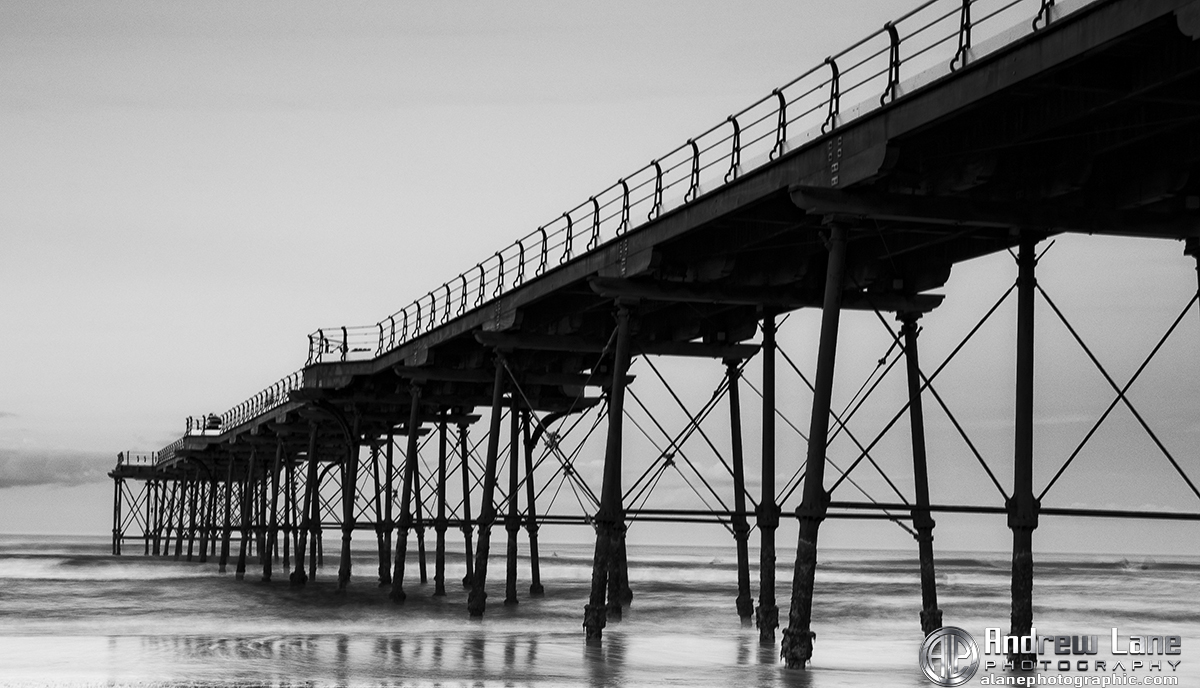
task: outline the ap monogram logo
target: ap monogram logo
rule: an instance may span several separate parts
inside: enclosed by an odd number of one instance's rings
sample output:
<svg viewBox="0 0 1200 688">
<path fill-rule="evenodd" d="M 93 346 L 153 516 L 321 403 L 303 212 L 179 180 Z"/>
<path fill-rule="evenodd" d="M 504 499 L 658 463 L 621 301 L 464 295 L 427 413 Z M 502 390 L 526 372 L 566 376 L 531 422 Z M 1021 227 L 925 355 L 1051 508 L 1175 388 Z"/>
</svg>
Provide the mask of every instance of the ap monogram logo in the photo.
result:
<svg viewBox="0 0 1200 688">
<path fill-rule="evenodd" d="M 961 686 L 970 680 L 977 671 L 980 660 L 977 645 L 969 633 L 957 627 L 944 627 L 929 635 L 923 644 L 919 654 L 919 663 L 924 674 L 930 681 L 939 686 L 948 687 Z"/>
</svg>

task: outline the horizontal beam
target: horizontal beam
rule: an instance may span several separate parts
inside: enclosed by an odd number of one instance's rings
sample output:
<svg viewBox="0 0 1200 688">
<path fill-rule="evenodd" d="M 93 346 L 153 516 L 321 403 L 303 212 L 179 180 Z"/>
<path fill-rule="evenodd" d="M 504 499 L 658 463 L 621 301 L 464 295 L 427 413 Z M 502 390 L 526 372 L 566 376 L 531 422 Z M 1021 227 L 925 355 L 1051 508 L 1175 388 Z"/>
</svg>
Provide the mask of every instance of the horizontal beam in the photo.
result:
<svg viewBox="0 0 1200 688">
<path fill-rule="evenodd" d="M 463 369 L 393 366 L 393 371 L 397 376 L 417 382 L 428 381 L 459 382 L 489 384 L 494 383 L 494 372 L 482 369 Z M 585 386 L 608 387 L 613 383 L 610 376 L 589 376 L 571 373 L 530 373 L 517 370 L 515 374 L 519 383 L 552 386 L 569 386 L 578 387 Z M 627 376 L 626 382 L 632 382 L 635 376 Z"/>
<path fill-rule="evenodd" d="M 823 296 L 785 287 L 774 287 L 666 282 L 650 282 L 611 278 L 592 278 L 590 282 L 591 288 L 600 295 L 611 298 L 635 298 L 665 302 L 755 306 L 785 311 L 822 306 Z M 843 294 L 842 308 L 849 310 L 876 310 L 888 312 L 928 312 L 940 305 L 944 297 L 940 295 L 924 294 L 909 296 L 893 293 L 869 293 L 858 291 L 848 291 Z"/>
<path fill-rule="evenodd" d="M 525 350 L 558 351 L 578 353 L 599 353 L 605 350 L 607 342 L 597 339 L 575 336 L 479 332 L 474 336 L 482 344 L 503 350 Z M 651 341 L 634 341 L 634 351 L 649 355 L 658 355 L 728 359 L 745 359 L 754 355 L 760 347 L 752 344 L 709 344 L 697 342 Z"/>
<path fill-rule="evenodd" d="M 1200 235 L 1200 217 L 1184 217 L 1161 219 L 1139 212 L 1053 206 L 1045 203 L 1007 203 L 956 197 L 903 195 L 794 185 L 789 188 L 791 200 L 799 208 L 810 214 L 872 220 L 907 222 L 916 224 L 999 229 L 1042 229 L 1052 232 L 1057 231 L 1162 238 L 1179 238 Z"/>
<path fill-rule="evenodd" d="M 1049 507 L 1041 507 L 1038 511 L 1039 515 L 1128 519 L 1165 520 L 1200 521 L 1200 513 L 1192 512 L 1175 512 Z M 1008 513 L 1005 507 L 997 506 L 965 505 L 935 505 L 929 505 L 928 510 L 932 512 L 990 514 L 1003 515 Z M 848 502 L 830 502 L 829 508 L 876 510 L 910 511 L 916 507 L 912 505 L 893 503 L 889 504 Z"/>
</svg>

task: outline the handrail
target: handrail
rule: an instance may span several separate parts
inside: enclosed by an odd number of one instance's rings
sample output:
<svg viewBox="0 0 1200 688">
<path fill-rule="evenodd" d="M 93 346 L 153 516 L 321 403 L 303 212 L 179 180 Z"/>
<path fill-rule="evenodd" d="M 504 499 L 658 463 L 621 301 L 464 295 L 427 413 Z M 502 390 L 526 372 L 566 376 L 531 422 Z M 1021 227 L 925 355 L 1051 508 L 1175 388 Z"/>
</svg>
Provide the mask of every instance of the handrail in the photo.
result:
<svg viewBox="0 0 1200 688">
<path fill-rule="evenodd" d="M 536 279 L 584 258 L 606 241 L 637 229 L 630 217 L 646 218 L 639 226 L 657 221 L 662 215 L 726 184 L 736 183 L 745 173 L 786 155 L 801 145 L 877 109 L 888 107 L 913 91 L 979 59 L 989 38 L 1004 37 L 989 49 L 996 50 L 1049 24 L 1052 10 L 1063 11 L 1053 0 L 928 0 L 678 146 L 559 215 L 407 305 L 371 325 L 321 328 L 308 335 L 307 366 L 337 360 L 370 360 L 395 349 L 451 321 L 446 317 L 437 322 L 439 292 L 447 314 L 451 303 L 458 303 L 457 317 L 485 307 L 525 283 L 527 262 Z M 219 416 L 223 430 L 283 403 L 269 394 L 275 385 Z M 591 211 L 591 230 L 576 233 L 574 216 Z M 841 99 L 853 91 L 862 97 L 852 107 L 842 107 Z M 285 379 L 299 385 L 299 372 Z M 903 77 L 914 83 L 905 93 Z M 1080 7 L 1098 0 L 1081 0 Z M 541 250 L 526 251 L 527 245 Z"/>
</svg>

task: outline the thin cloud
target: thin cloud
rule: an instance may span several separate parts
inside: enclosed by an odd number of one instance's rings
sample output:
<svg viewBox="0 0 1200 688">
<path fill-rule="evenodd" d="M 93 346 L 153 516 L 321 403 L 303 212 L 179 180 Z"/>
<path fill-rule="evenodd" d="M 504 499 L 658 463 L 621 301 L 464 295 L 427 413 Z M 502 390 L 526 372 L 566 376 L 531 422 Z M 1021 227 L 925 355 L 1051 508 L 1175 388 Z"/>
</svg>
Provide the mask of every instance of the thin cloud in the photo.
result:
<svg viewBox="0 0 1200 688">
<path fill-rule="evenodd" d="M 7 418 L 14 418 L 18 417 L 18 414 L 4 411 L 0 411 L 0 419 Z"/>
<path fill-rule="evenodd" d="M 107 472 L 112 469 L 116 461 L 115 456 L 106 452 L 32 450 L 0 448 L 0 489 L 10 487 L 44 485 L 58 485 L 67 486 L 99 482 L 107 479 Z"/>
</svg>

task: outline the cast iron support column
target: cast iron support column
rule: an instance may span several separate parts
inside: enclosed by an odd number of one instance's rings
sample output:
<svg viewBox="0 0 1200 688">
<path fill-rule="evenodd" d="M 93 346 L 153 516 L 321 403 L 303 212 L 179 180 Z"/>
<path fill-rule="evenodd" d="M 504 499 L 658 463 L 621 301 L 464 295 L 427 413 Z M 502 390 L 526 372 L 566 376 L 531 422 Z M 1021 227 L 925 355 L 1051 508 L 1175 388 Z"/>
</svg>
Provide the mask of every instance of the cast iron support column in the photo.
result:
<svg viewBox="0 0 1200 688">
<path fill-rule="evenodd" d="M 226 573 L 230 549 L 230 542 L 232 530 L 232 495 L 233 473 L 233 460 L 230 458 L 227 470 L 227 475 L 224 488 L 224 499 L 222 539 L 218 567 L 219 573 Z"/>
<path fill-rule="evenodd" d="M 252 532 L 251 514 L 253 497 L 254 472 L 256 456 L 256 451 L 251 449 L 242 496 L 242 507 L 241 540 L 238 559 L 235 572 L 236 580 L 244 580 L 246 565 L 247 549 Z"/>
<path fill-rule="evenodd" d="M 484 486 L 478 523 L 479 529 L 474 571 L 467 574 L 472 577 L 468 601 L 468 611 L 471 617 L 482 617 L 486 607 L 486 584 L 491 530 L 496 518 L 495 493 L 501 419 L 503 407 L 504 377 L 504 359 L 500 353 L 496 351 L 492 403 L 484 477 Z"/>
<path fill-rule="evenodd" d="M 469 459 L 468 425 L 461 422 L 458 426 L 458 433 L 459 451 L 461 459 L 461 471 L 463 502 L 463 517 L 461 529 L 464 535 L 465 551 L 465 574 L 462 580 L 463 587 L 468 589 L 472 587 L 474 575 L 474 559 L 472 539 L 471 494 Z"/>
<path fill-rule="evenodd" d="M 279 532 L 278 513 L 279 491 L 284 449 L 282 441 L 278 441 L 274 461 L 270 475 L 271 483 L 271 498 L 269 512 L 269 523 L 267 553 L 263 563 L 262 582 L 270 582 L 273 574 L 272 567 L 275 550 Z"/>
<path fill-rule="evenodd" d="M 418 564 L 419 580 L 422 585 L 427 583 L 427 564 L 425 534 L 425 523 L 422 492 L 422 483 L 419 460 L 413 466 L 413 500 L 414 520 L 413 527 L 417 535 L 418 553 Z"/>
<path fill-rule="evenodd" d="M 295 531 L 295 486 L 294 459 L 289 456 L 285 461 L 283 529 L 282 527 L 283 541 L 283 548 L 282 567 L 284 571 L 289 571 L 291 562 L 291 548 Z"/>
<path fill-rule="evenodd" d="M 608 428 L 600 506 L 594 522 L 597 535 L 589 601 L 585 608 L 584 628 L 586 640 L 593 643 L 601 642 L 603 630 L 610 614 L 615 621 L 620 619 L 620 583 L 617 568 L 624 525 L 623 520 L 621 475 L 623 412 L 626 378 L 630 357 L 630 314 L 627 306 L 619 303 L 616 314 L 617 326 L 613 368 L 613 381 L 610 392 L 607 412 Z"/>
<path fill-rule="evenodd" d="M 734 487 L 734 513 L 732 522 L 737 552 L 737 569 L 738 595 L 736 599 L 736 608 L 744 626 L 749 625 L 753 616 L 754 607 L 750 586 L 748 543 L 750 529 L 746 515 L 744 464 L 741 425 L 740 402 L 738 384 L 741 374 L 739 366 L 740 361 L 730 359 L 725 361 L 729 392 L 729 403 Z"/>
<path fill-rule="evenodd" d="M 531 569 L 531 583 L 529 593 L 531 597 L 540 597 L 544 595 L 544 588 L 540 580 L 540 565 L 538 547 L 538 532 L 539 528 L 536 518 L 535 498 L 536 492 L 533 479 L 534 471 L 533 455 L 535 448 L 535 443 L 531 436 L 531 425 L 533 418 L 533 410 L 525 411 L 524 418 L 523 431 L 525 464 L 527 509 L 526 514 L 526 526 L 529 542 L 529 553 Z"/>
<path fill-rule="evenodd" d="M 446 488 L 447 472 L 447 424 L 444 418 L 438 421 L 438 467 L 437 490 L 437 514 L 435 522 L 436 539 L 435 570 L 434 580 L 435 584 L 435 591 L 433 595 L 438 597 L 445 596 L 445 551 L 447 524 Z"/>
<path fill-rule="evenodd" d="M 763 318 L 762 329 L 763 333 L 761 353 L 763 372 L 761 497 L 756 519 L 760 534 L 760 587 L 759 604 L 755 612 L 755 617 L 761 644 L 773 646 L 775 639 L 775 630 L 778 626 L 778 609 L 775 596 L 776 555 L 775 548 L 775 532 L 779 523 L 780 510 L 775 501 L 775 345 L 776 326 L 774 313 L 766 313 Z"/>
<path fill-rule="evenodd" d="M 152 505 L 153 497 L 153 481 L 147 481 L 144 488 L 145 500 L 145 519 L 144 556 L 150 555 L 150 545 L 153 534 Z"/>
<path fill-rule="evenodd" d="M 911 513 L 918 543 L 922 594 L 922 607 L 920 618 L 922 631 L 927 636 L 942 627 L 942 613 L 938 606 L 937 600 L 933 544 L 934 520 L 930 517 L 927 460 L 923 419 L 923 407 L 921 399 L 921 378 L 917 346 L 919 313 L 900 313 L 907 368 L 908 389 L 910 398 L 909 408 L 916 503 Z"/>
<path fill-rule="evenodd" d="M 520 413 L 516 394 L 512 394 L 510 400 L 510 439 L 508 463 L 509 473 L 508 509 L 505 521 L 505 528 L 507 532 L 506 575 L 506 596 L 504 602 L 505 606 L 518 604 L 516 589 L 517 569 L 517 543 L 520 527 L 520 517 L 518 500 L 519 482 L 518 472 L 520 452 Z"/>
<path fill-rule="evenodd" d="M 372 440 L 369 452 L 374 489 L 375 522 L 375 530 L 377 542 L 378 562 L 378 573 L 380 588 L 384 585 L 383 581 L 386 576 L 390 583 L 389 564 L 389 553 L 384 551 L 384 529 L 386 528 L 383 507 L 382 485 L 379 468 L 380 454 L 378 444 Z"/>
<path fill-rule="evenodd" d="M 819 527 L 827 512 L 829 496 L 824 487 L 824 474 L 829 420 L 846 253 L 846 229 L 836 224 L 831 226 L 827 269 L 807 455 L 807 464 L 802 501 L 795 513 L 800 523 L 788 626 L 783 633 L 781 655 L 789 669 L 803 669 L 812 655 L 814 634 L 811 629 L 812 605 L 817 559 L 817 543 Z"/>
<path fill-rule="evenodd" d="M 161 530 L 162 526 L 161 517 L 162 512 L 160 484 L 158 480 L 153 480 L 150 484 L 152 490 L 151 494 L 151 498 L 153 502 L 153 540 L 150 554 L 157 557 L 160 553 L 160 548 Z"/>
<path fill-rule="evenodd" d="M 420 422 L 419 403 L 422 388 L 414 383 L 410 388 L 410 416 L 407 428 L 407 438 L 401 497 L 400 514 L 398 525 L 394 567 L 390 597 L 396 603 L 403 603 L 407 597 L 403 587 L 409 530 L 413 520 L 411 508 L 412 498 L 412 489 L 416 468 Z"/>
<path fill-rule="evenodd" d="M 1039 504 L 1033 492 L 1034 318 L 1036 238 L 1026 232 L 1021 236 L 1018 260 L 1018 297 L 1017 306 L 1014 489 L 1007 505 L 1008 524 L 1013 533 L 1011 634 L 1018 636 L 1028 635 L 1032 626 L 1032 597 L 1033 577 L 1032 532 L 1037 528 Z M 1036 660 L 1035 654 L 1015 653 L 1009 656 L 1015 662 Z"/>
<path fill-rule="evenodd" d="M 170 484 L 163 487 L 163 502 L 164 506 L 163 525 L 163 542 L 162 557 L 170 556 L 172 547 L 174 528 L 173 524 L 175 504 L 175 495 L 178 483 L 178 479 L 173 477 L 170 481 Z"/>
<path fill-rule="evenodd" d="M 211 526 L 215 509 L 214 502 L 216 480 L 209 480 L 201 484 L 205 486 L 201 493 L 200 516 L 200 541 L 198 563 L 206 563 L 208 559 L 208 550 L 211 539 Z"/>
<path fill-rule="evenodd" d="M 344 590 L 348 584 L 351 577 L 352 568 L 351 544 L 355 520 L 355 505 L 357 493 L 358 460 L 360 451 L 357 428 L 358 424 L 357 419 L 354 423 L 355 428 L 348 440 L 347 454 L 343 470 L 342 486 L 343 508 L 341 553 L 338 577 L 338 590 Z"/>
<path fill-rule="evenodd" d="M 113 555 L 121 555 L 120 549 L 121 537 L 122 497 L 121 490 L 123 479 L 116 476 L 114 480 L 113 522 L 112 533 L 112 544 L 111 551 Z"/>
<path fill-rule="evenodd" d="M 395 525 L 393 518 L 395 493 L 394 482 L 394 434 L 389 431 L 387 438 L 384 486 L 384 521 L 383 525 L 384 533 L 383 543 L 384 555 L 381 564 L 379 587 L 387 587 L 391 585 L 392 579 L 390 567 L 392 552 L 392 530 Z"/>
<path fill-rule="evenodd" d="M 205 553 L 209 548 L 209 533 L 206 524 L 205 515 L 208 511 L 209 493 L 209 480 L 196 480 L 196 533 L 197 543 L 196 562 L 205 563 Z"/>
<path fill-rule="evenodd" d="M 183 548 L 185 511 L 188 481 L 186 478 L 182 478 L 176 482 L 175 498 L 176 526 L 174 535 L 176 540 L 175 547 L 174 559 L 179 560 L 182 555 Z"/>
<path fill-rule="evenodd" d="M 193 561 L 196 540 L 197 522 L 197 502 L 200 480 L 194 480 L 189 482 L 188 497 L 188 535 L 186 561 Z"/>
<path fill-rule="evenodd" d="M 305 491 L 296 542 L 295 567 L 289 578 L 292 586 L 304 586 L 309 578 L 305 572 L 305 553 L 308 533 L 312 527 L 311 518 L 312 501 L 314 500 L 314 486 L 318 479 L 317 436 L 317 427 L 314 422 L 310 427 L 307 455 L 308 463 L 307 478 L 305 482 Z"/>
<path fill-rule="evenodd" d="M 265 559 L 272 556 L 269 546 L 270 538 L 267 527 L 269 521 L 267 516 L 268 500 L 268 476 L 264 466 L 262 479 L 256 491 L 258 508 L 258 515 L 255 521 L 256 543 L 258 548 L 259 560 L 260 565 L 265 563 Z"/>
</svg>

